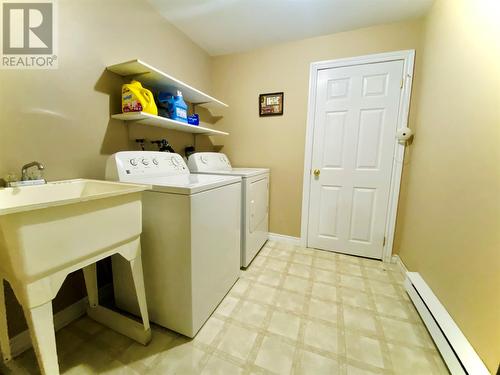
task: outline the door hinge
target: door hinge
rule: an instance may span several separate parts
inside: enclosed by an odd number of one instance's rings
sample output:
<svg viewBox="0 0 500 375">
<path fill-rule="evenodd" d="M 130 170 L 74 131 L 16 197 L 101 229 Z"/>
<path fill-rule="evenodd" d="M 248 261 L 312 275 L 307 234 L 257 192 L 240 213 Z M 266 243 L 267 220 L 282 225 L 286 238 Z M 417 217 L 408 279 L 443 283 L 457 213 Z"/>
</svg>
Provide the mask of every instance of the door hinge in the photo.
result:
<svg viewBox="0 0 500 375">
<path fill-rule="evenodd" d="M 383 248 L 385 246 L 386 242 L 386 238 L 384 235 L 383 242 Z"/>
<path fill-rule="evenodd" d="M 401 79 L 400 88 L 403 89 L 404 85 L 404 79 Z"/>
</svg>

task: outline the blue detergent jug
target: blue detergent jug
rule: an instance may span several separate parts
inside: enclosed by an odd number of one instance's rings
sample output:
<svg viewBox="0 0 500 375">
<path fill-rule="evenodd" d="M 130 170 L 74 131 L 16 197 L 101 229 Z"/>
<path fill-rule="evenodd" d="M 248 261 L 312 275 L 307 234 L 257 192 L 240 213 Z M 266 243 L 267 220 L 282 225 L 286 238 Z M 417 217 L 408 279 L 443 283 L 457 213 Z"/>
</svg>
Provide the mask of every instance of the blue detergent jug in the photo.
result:
<svg viewBox="0 0 500 375">
<path fill-rule="evenodd" d="M 162 103 L 167 104 L 169 116 L 172 120 L 188 123 L 187 116 L 187 105 L 183 99 L 181 91 L 177 91 L 177 95 L 173 96 L 168 93 L 159 93 L 158 100 Z"/>
</svg>

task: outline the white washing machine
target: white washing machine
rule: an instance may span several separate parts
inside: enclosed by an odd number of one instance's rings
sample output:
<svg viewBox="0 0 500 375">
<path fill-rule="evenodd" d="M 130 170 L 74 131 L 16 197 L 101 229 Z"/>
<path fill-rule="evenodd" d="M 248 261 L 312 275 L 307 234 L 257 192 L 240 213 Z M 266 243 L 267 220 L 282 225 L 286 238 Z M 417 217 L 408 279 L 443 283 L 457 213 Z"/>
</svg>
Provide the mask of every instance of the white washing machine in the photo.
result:
<svg viewBox="0 0 500 375">
<path fill-rule="evenodd" d="M 240 263 L 241 178 L 233 176 L 195 175 L 190 173 L 182 157 L 173 153 L 142 151 L 117 152 L 109 158 L 106 168 L 106 179 L 153 185 L 152 189 L 143 193 L 143 207 L 142 258 L 147 302 L 151 321 L 189 337 L 194 337 L 239 277 Z M 119 256 L 112 259 L 115 300 L 118 307 L 137 315 L 139 310 L 135 300 L 129 266 Z"/>
<path fill-rule="evenodd" d="M 190 155 L 188 161 L 188 167 L 192 173 L 231 176 L 238 176 L 242 178 L 242 188 L 241 251 L 241 267 L 247 267 L 268 239 L 269 205 L 269 183 L 270 171 L 266 168 L 233 168 L 229 160 L 225 154 L 210 152 L 201 152 Z"/>
</svg>

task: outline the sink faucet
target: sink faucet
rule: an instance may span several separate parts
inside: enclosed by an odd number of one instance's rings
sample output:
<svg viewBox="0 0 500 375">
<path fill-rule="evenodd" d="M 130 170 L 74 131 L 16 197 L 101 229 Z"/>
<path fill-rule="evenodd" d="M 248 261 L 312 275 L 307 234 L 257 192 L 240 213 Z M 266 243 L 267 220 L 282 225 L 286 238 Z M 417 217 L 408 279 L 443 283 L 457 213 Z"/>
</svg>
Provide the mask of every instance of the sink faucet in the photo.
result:
<svg viewBox="0 0 500 375">
<path fill-rule="evenodd" d="M 21 180 L 24 181 L 30 180 L 28 173 L 28 170 L 33 167 L 35 167 L 39 170 L 37 171 L 42 171 L 45 169 L 44 165 L 39 162 L 35 161 L 34 161 L 27 164 L 22 167 L 22 176 Z"/>
</svg>

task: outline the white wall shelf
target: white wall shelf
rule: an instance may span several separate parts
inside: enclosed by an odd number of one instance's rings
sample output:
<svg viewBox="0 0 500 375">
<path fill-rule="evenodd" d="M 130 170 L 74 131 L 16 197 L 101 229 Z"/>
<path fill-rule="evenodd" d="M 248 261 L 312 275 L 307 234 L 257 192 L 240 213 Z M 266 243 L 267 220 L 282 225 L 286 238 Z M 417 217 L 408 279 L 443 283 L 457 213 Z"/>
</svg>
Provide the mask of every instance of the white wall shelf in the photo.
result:
<svg viewBox="0 0 500 375">
<path fill-rule="evenodd" d="M 168 92 L 175 94 L 177 90 L 181 91 L 185 100 L 193 104 L 199 105 L 206 108 L 219 108 L 228 107 L 228 105 L 177 79 L 138 59 L 133 60 L 113 65 L 107 67 L 107 70 L 124 77 L 137 80 L 144 84 L 146 87 Z"/>
<path fill-rule="evenodd" d="M 186 123 L 158 116 L 143 112 L 130 112 L 126 113 L 117 114 L 110 116 L 114 119 L 126 121 L 131 121 L 135 123 L 168 129 L 191 133 L 209 135 L 228 135 L 228 133 L 208 128 L 203 126 L 190 125 Z M 204 124 L 200 122 L 200 125 Z"/>
</svg>

